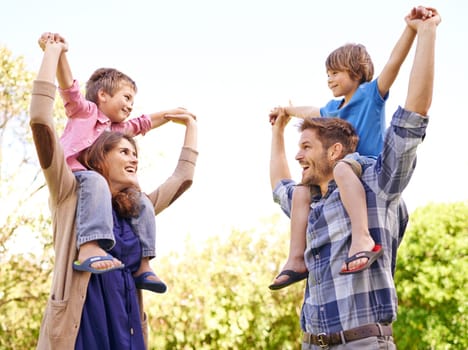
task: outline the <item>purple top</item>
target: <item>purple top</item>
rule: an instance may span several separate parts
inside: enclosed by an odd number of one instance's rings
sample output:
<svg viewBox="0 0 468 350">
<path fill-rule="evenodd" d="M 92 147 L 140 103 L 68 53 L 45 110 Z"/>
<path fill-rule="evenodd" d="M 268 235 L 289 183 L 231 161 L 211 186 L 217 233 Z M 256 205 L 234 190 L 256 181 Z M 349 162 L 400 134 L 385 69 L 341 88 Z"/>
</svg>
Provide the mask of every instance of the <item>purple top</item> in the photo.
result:
<svg viewBox="0 0 468 350">
<path fill-rule="evenodd" d="M 101 350 L 128 349 L 136 350 L 145 349 L 144 340 L 141 325 L 140 314 L 135 284 L 132 275 L 139 267 L 141 256 L 141 248 L 137 237 L 126 219 L 119 218 L 114 210 L 113 216 L 114 222 L 114 232 L 116 245 L 108 252 L 125 264 L 125 269 L 113 271 L 101 274 L 92 274 L 88 286 L 87 295 L 82 314 L 80 329 L 76 340 L 75 349 L 82 350 L 97 349 Z"/>
</svg>

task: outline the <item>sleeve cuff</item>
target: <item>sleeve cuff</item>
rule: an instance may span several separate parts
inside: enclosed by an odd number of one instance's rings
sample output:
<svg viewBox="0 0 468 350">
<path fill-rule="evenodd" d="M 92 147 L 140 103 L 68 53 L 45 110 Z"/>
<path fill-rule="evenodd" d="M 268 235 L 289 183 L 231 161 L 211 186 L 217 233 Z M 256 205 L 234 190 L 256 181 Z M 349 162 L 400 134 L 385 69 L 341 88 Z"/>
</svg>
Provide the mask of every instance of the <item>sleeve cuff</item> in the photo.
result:
<svg viewBox="0 0 468 350">
<path fill-rule="evenodd" d="M 32 93 L 34 95 L 40 95 L 49 97 L 53 99 L 55 99 L 56 90 L 56 86 L 52 83 L 47 81 L 37 80 L 35 80 L 33 84 Z"/>
<path fill-rule="evenodd" d="M 196 163 L 198 156 L 198 151 L 192 148 L 188 147 L 183 147 L 181 153 L 179 160 L 180 161 L 184 161 L 194 164 L 192 165 L 196 165 Z"/>
</svg>

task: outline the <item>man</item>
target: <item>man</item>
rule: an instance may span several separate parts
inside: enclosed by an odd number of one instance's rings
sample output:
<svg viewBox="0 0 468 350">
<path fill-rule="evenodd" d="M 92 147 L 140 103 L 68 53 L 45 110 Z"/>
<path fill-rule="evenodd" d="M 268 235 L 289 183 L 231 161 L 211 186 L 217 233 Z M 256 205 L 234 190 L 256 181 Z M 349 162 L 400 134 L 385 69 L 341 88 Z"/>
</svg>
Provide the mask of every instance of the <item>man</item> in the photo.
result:
<svg viewBox="0 0 468 350">
<path fill-rule="evenodd" d="M 365 189 L 368 208 L 369 229 L 374 241 L 381 246 L 384 253 L 370 268 L 358 274 L 340 274 L 342 261 L 346 259 L 351 241 L 351 225 L 340 197 L 333 175 L 333 167 L 357 146 L 357 136 L 353 128 L 345 121 L 334 118 L 317 118 L 305 120 L 300 128 L 301 134 L 296 159 L 303 169 L 301 183 L 310 186 L 313 194 L 307 229 L 305 259 L 309 273 L 301 315 L 301 325 L 303 332 L 302 349 L 394 349 L 391 324 L 396 319 L 397 299 L 393 277 L 398 249 L 409 217 L 400 195 L 411 178 L 416 162 L 416 148 L 423 141 L 428 121 L 427 114 L 432 100 L 436 27 L 442 20 L 435 9 L 429 9 L 434 12 L 432 18 L 412 20 L 410 24 L 417 33 L 417 43 L 405 107 L 399 107 L 393 116 L 390 127 L 387 131 L 383 149 L 377 160 L 365 159 L 357 156 L 347 157 L 344 161 L 362 171 L 361 180 Z M 273 123 L 270 170 L 270 178 L 274 197 L 286 214 L 290 216 L 292 196 L 295 184 L 291 177 L 285 153 L 284 140 L 284 130 L 289 120 L 286 115 L 279 115 Z M 372 254 L 363 258 L 372 259 Z"/>
</svg>

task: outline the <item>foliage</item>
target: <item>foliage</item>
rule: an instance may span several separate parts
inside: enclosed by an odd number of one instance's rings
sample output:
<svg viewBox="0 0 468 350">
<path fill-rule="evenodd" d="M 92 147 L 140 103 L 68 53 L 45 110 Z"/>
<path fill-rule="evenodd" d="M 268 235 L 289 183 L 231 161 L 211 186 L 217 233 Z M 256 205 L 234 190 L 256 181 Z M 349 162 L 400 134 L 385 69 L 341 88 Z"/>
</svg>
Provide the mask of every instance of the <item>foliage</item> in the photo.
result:
<svg viewBox="0 0 468 350">
<path fill-rule="evenodd" d="M 468 349 L 467 329 L 468 325 L 468 276 L 468 203 L 453 203 L 451 204 L 431 204 L 417 210 L 413 214 L 404 240 L 400 249 L 397 263 L 396 282 L 399 299 L 399 308 L 398 319 L 395 325 L 396 341 L 400 348 L 407 349 Z"/>
<path fill-rule="evenodd" d="M 1 199 L 0 226 L 0 274 L 1 278 L 0 295 L 0 349 L 30 349 L 35 347 L 38 332 L 48 292 L 51 266 L 51 250 L 46 242 L 50 241 L 50 221 L 43 217 L 35 199 L 44 185 L 35 157 L 28 125 L 28 112 L 33 73 L 26 70 L 22 57 L 14 58 L 8 49 L 0 46 L 0 195 Z M 25 246 L 36 245 L 36 252 L 26 252 Z M 44 200 L 40 201 L 44 208 Z"/>
<path fill-rule="evenodd" d="M 278 234 L 273 221 L 266 232 L 242 232 L 234 231 L 224 241 L 218 237 L 210 239 L 201 251 L 194 250 L 192 242 L 188 242 L 183 254 L 173 254 L 157 263 L 159 273 L 169 285 L 168 293 L 163 296 L 145 295 L 151 330 L 150 343 L 153 349 L 260 349 L 298 349 L 300 335 L 299 314 L 303 296 L 304 283 L 299 283 L 281 291 L 272 292 L 267 288 L 285 258 L 288 239 L 287 234 Z"/>
<path fill-rule="evenodd" d="M 33 349 L 37 341 L 39 329 L 50 287 L 50 272 L 52 264 L 50 249 L 44 249 L 41 255 L 30 253 L 12 254 L 0 264 L 1 285 L 0 292 L 0 349 Z M 27 226 L 44 234 L 48 231 L 50 222 L 42 218 L 36 218 L 28 223 L 22 221 L 21 225 L 23 229 Z M 8 257 L 5 253 L 2 257 Z"/>
<path fill-rule="evenodd" d="M 279 270 L 287 252 L 288 235 L 278 226 L 278 218 L 274 218 L 260 231 L 253 229 L 246 232 L 233 231 L 228 238 L 214 237 L 203 246 L 189 242 L 180 251 L 157 261 L 157 271 L 169 285 L 168 293 L 163 296 L 145 292 L 145 302 L 150 324 L 150 343 L 152 349 L 202 350 L 217 349 L 229 350 L 258 349 L 298 349 L 300 345 L 299 311 L 302 303 L 304 283 L 299 283 L 277 292 L 270 292 L 267 286 Z M 6 48 L 0 47 L 0 194 L 1 202 L 0 225 L 0 349 L 34 349 L 50 284 L 50 275 L 53 262 L 50 233 L 50 214 L 41 211 L 45 206 L 44 194 L 41 190 L 44 185 L 31 142 L 27 115 L 33 73 L 25 70 L 22 57 L 14 58 Z M 400 303 L 398 319 L 394 326 L 397 345 L 402 349 L 468 349 L 467 325 L 468 286 L 468 203 L 427 205 L 415 211 L 411 217 L 408 231 L 400 249 L 395 279 Z M 17 249 L 32 241 L 36 242 L 34 252 L 25 252 Z M 56 99 L 55 115 L 64 116 L 60 99 Z M 65 118 L 60 118 L 56 129 L 61 130 Z"/>
</svg>

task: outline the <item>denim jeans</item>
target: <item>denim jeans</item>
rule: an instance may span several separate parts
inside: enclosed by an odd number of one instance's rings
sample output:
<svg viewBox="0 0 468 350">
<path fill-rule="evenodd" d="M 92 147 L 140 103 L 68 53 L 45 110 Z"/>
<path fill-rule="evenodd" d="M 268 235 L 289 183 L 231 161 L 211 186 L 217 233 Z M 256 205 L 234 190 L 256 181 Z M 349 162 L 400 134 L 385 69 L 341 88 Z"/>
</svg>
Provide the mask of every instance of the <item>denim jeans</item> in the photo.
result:
<svg viewBox="0 0 468 350">
<path fill-rule="evenodd" d="M 113 230 L 112 200 L 109 186 L 105 178 L 95 171 L 77 171 L 74 174 L 79 184 L 78 189 L 78 198 L 76 214 L 76 225 L 77 245 L 78 249 L 84 243 L 91 241 L 97 241 L 101 248 L 108 250 L 114 246 L 115 242 Z M 156 233 L 154 208 L 150 200 L 145 194 L 141 193 L 140 216 L 130 219 L 130 223 L 135 233 L 139 238 L 142 249 L 142 257 L 149 257 L 151 258 L 155 256 L 155 237 Z"/>
</svg>

